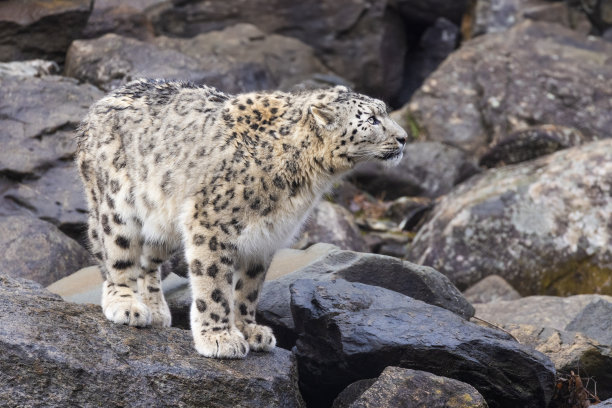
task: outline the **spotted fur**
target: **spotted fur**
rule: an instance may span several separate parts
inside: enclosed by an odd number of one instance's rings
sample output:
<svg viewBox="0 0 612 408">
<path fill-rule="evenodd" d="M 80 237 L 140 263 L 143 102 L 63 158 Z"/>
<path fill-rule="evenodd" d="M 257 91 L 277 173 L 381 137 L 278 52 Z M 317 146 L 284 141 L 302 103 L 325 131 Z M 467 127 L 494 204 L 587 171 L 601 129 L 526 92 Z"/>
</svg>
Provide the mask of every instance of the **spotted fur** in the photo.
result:
<svg viewBox="0 0 612 408">
<path fill-rule="evenodd" d="M 276 342 L 271 330 L 254 322 L 257 301 L 273 252 L 290 241 L 321 194 L 358 162 L 375 159 L 394 164 L 401 159 L 406 133 L 388 117 L 384 103 L 341 87 L 299 93 L 265 92 L 229 95 L 208 87 L 179 82 L 138 80 L 118 89 L 95 104 L 81 125 L 78 138 L 77 162 L 89 203 L 89 235 L 93 253 L 100 262 L 105 278 L 102 305 L 106 317 L 113 322 L 138 326 L 169 326 L 171 322 L 169 310 L 161 290 L 159 265 L 177 248 L 183 247 L 189 268 L 192 291 L 191 326 L 196 348 L 202 354 L 209 357 L 242 358 L 251 350 L 271 350 Z"/>
</svg>

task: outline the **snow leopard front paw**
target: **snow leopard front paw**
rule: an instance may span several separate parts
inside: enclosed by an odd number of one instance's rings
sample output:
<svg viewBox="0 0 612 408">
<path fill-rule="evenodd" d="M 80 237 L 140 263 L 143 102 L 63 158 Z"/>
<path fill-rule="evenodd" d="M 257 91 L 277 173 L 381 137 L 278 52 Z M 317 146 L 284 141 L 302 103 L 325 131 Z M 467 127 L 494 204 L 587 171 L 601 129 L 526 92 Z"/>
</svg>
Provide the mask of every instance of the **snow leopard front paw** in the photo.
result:
<svg viewBox="0 0 612 408">
<path fill-rule="evenodd" d="M 243 326 L 241 330 L 245 338 L 248 342 L 251 350 L 256 351 L 264 351 L 268 352 L 273 350 L 276 345 L 276 340 L 272 330 L 266 326 L 250 323 Z"/>
<path fill-rule="evenodd" d="M 102 306 L 104 314 L 108 320 L 118 324 L 126 324 L 132 326 L 142 327 L 151 325 L 151 313 L 149 309 L 144 303 L 140 301 L 131 289 L 126 287 L 114 287 L 105 282 L 102 299 Z"/>
<path fill-rule="evenodd" d="M 243 334 L 233 326 L 232 328 L 224 329 L 217 331 L 208 330 L 196 331 L 193 332 L 196 350 L 201 354 L 207 357 L 232 359 L 245 358 L 249 350 L 249 345 L 245 340 Z"/>
</svg>

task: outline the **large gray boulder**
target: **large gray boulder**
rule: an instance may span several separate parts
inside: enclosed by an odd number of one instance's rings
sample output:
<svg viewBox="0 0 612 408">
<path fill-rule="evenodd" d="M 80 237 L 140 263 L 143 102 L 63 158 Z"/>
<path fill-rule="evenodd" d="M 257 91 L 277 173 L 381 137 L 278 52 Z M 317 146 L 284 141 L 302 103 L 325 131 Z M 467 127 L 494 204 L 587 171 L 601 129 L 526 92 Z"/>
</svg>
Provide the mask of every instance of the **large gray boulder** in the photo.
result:
<svg viewBox="0 0 612 408">
<path fill-rule="evenodd" d="M 333 281 L 315 281 L 303 279 L 294 282 L 291 288 L 291 309 L 299 336 L 296 347 L 301 388 L 306 401 L 313 406 L 322 406 L 353 381 L 378 376 L 384 368 L 391 365 L 426 371 L 468 383 L 484 396 L 490 407 L 545 407 L 552 397 L 555 371 L 551 361 L 544 355 L 518 343 L 504 332 L 478 326 L 449 311 L 383 288 L 348 282 L 340 279 Z"/>
<path fill-rule="evenodd" d="M 36 58 L 51 59 L 58 62 L 63 62 L 66 51 L 71 41 L 79 36 L 86 23 L 90 13 L 93 2 L 92 0 L 66 0 L 62 1 L 44 0 L 8 0 L 0 2 L 0 61 L 22 60 Z"/>
<path fill-rule="evenodd" d="M 226 92 L 241 92 L 282 87 L 287 88 L 316 74 L 326 74 L 330 71 L 315 57 L 313 49 L 296 39 L 277 35 L 268 35 L 250 24 L 238 24 L 222 30 L 199 35 L 190 39 L 159 37 L 149 43 L 111 33 L 97 39 L 75 41 L 68 50 L 65 74 L 92 83 L 106 90 L 110 90 L 128 81 L 141 77 L 180 79 L 214 86 Z"/>
<path fill-rule="evenodd" d="M 89 84 L 80 84 L 74 79 L 56 76 L 46 76 L 39 78 L 20 76 L 0 77 L 0 100 L 5 101 L 0 107 L 0 170 L 0 174 L 14 178 L 35 177 L 40 175 L 60 159 L 71 159 L 76 149 L 74 130 L 85 115 L 90 105 L 103 95 L 101 91 Z"/>
<path fill-rule="evenodd" d="M 0 216 L 0 259 L 2 259 L 2 272 L 11 276 L 31 279 L 43 285 L 47 285 L 78 270 L 91 263 L 91 258 L 87 251 L 75 241 L 65 235 L 58 229 L 49 223 L 30 216 L 16 216 Z"/>
<path fill-rule="evenodd" d="M 408 105 L 411 122 L 417 136 L 427 140 L 442 141 L 461 148 L 475 157 L 482 155 L 490 143 L 496 143 L 515 131 L 538 125 L 552 124 L 578 129 L 588 141 L 598 137 L 611 137 L 612 117 L 609 101 L 612 96 L 612 44 L 600 39 L 589 37 L 558 25 L 526 21 L 506 31 L 479 37 L 466 43 L 440 66 L 414 95 Z"/>
<path fill-rule="evenodd" d="M 184 2 L 167 1 L 147 13 L 153 22 L 156 33 L 173 37 L 193 37 L 199 34 L 221 29 L 243 22 L 252 24 L 269 34 L 274 33 L 296 38 L 313 47 L 324 63 L 336 73 L 354 83 L 362 90 L 379 95 L 391 95 L 398 90 L 401 83 L 406 45 L 403 21 L 393 8 L 387 7 L 387 0 L 336 0 L 289 2 L 282 0 L 259 0 L 245 1 L 233 0 L 209 2 L 196 0 Z"/>
<path fill-rule="evenodd" d="M 409 249 L 408 259 L 417 263 L 431 266 L 449 277 L 460 289 L 464 289 L 488 275 L 497 274 L 504 278 L 522 295 L 545 294 L 565 296 L 580 293 L 612 294 L 611 268 L 612 262 L 612 232 L 610 228 L 612 205 L 609 194 L 612 189 L 612 138 L 564 150 L 531 162 L 487 171 L 467 181 L 442 198 L 433 211 L 428 222 L 420 229 Z"/>
<path fill-rule="evenodd" d="M 302 407 L 303 403 L 297 388 L 297 373 L 294 359 L 288 351 L 278 349 L 271 353 L 251 353 L 245 360 L 226 360 L 208 359 L 198 355 L 193 346 L 190 332 L 178 328 L 155 329 L 140 329 L 114 324 L 106 320 L 99 306 L 68 303 L 31 282 L 0 275 L 0 388 L 0 398 L 5 406 L 120 406 L 153 407 L 181 406 L 186 407 Z"/>
</svg>

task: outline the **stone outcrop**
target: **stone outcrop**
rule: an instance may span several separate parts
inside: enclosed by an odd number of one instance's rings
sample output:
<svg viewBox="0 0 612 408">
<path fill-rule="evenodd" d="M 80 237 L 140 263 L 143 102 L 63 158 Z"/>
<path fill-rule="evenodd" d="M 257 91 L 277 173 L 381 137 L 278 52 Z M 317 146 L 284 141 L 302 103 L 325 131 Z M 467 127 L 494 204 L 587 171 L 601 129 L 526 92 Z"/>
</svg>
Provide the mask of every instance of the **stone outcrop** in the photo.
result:
<svg viewBox="0 0 612 408">
<path fill-rule="evenodd" d="M 549 359 L 542 354 L 516 342 L 504 332 L 481 327 L 468 322 L 452 312 L 385 289 L 338 279 L 334 281 L 297 280 L 291 287 L 291 309 L 299 336 L 296 346 L 301 389 L 307 403 L 320 406 L 329 403 L 328 399 L 356 380 L 378 376 L 385 367 L 392 365 L 429 372 L 469 383 L 481 393 L 490 407 L 543 407 L 551 400 L 554 382 L 554 368 Z"/>
<path fill-rule="evenodd" d="M 0 398 L 6 406 L 74 406 L 195 406 L 218 407 L 236 406 L 253 407 L 302 407 L 303 403 L 297 388 L 297 376 L 294 358 L 286 350 L 278 349 L 272 353 L 253 353 L 245 360 L 219 360 L 203 358 L 194 350 L 190 331 L 175 328 L 159 329 L 142 329 L 114 324 L 106 320 L 98 306 L 68 303 L 31 282 L 0 275 Z"/>
<path fill-rule="evenodd" d="M 287 88 L 316 74 L 326 74 L 330 71 L 316 58 L 312 49 L 298 40 L 280 35 L 268 35 L 250 24 L 239 24 L 220 31 L 215 31 L 187 39 L 163 37 L 156 37 L 151 43 L 114 34 L 108 34 L 97 39 L 75 41 L 68 51 L 65 70 L 67 75 L 92 83 L 106 90 L 112 89 L 128 81 L 141 77 L 147 77 L 188 80 L 196 83 L 214 86 L 225 92 L 241 92 L 277 88 Z"/>
<path fill-rule="evenodd" d="M 464 289 L 490 274 L 497 274 L 505 279 L 522 295 L 544 294 L 565 295 L 584 293 L 612 294 L 612 283 L 610 279 L 612 255 L 612 238 L 610 226 L 612 210 L 612 202 L 609 198 L 612 187 L 612 138 L 572 148 L 520 165 L 490 170 L 463 183 L 440 201 L 432 213 L 429 220 L 419 231 L 410 247 L 408 259 L 414 262 L 431 266 L 449 277 L 460 289 Z"/>
<path fill-rule="evenodd" d="M 460 148 L 477 158 L 484 154 L 490 144 L 495 144 L 513 132 L 533 126 L 553 124 L 577 129 L 587 139 L 611 137 L 612 117 L 609 100 L 612 95 L 612 44 L 600 39 L 589 37 L 558 25 L 526 21 L 506 31 L 480 37 L 466 43 L 449 57 L 425 82 L 408 104 L 410 118 L 417 137 L 427 140 L 442 141 Z"/>
</svg>

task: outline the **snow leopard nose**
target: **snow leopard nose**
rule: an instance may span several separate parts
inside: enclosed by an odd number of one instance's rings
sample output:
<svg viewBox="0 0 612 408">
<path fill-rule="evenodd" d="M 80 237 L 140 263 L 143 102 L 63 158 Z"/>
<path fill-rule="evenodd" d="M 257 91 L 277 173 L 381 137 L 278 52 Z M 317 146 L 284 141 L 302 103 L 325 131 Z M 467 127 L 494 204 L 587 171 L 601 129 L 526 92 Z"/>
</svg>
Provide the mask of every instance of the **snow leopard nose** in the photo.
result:
<svg viewBox="0 0 612 408">
<path fill-rule="evenodd" d="M 400 137 L 396 137 L 396 140 L 402 145 L 404 145 L 406 142 L 406 137 L 404 136 L 398 136 Z"/>
</svg>

